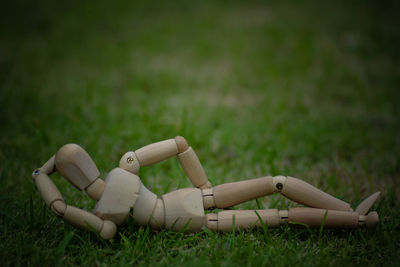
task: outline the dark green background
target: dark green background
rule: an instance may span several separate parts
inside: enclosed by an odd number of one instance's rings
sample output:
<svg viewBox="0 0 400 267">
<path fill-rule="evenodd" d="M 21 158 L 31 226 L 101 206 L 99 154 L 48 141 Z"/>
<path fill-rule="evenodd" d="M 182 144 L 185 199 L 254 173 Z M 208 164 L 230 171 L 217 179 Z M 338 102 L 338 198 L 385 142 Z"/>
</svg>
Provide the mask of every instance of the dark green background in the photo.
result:
<svg viewBox="0 0 400 267">
<path fill-rule="evenodd" d="M 218 265 L 312 265 L 397 265 L 399 261 L 400 94 L 399 37 L 399 4 L 395 1 L 186 1 L 161 2 L 147 1 L 61 1 L 11 1 L 0 5 L 0 258 L 3 265 L 103 264 Z M 329 230 L 323 231 L 282 227 L 275 230 L 214 234 L 207 231 L 192 235 L 136 228 L 130 221 L 112 242 L 101 241 L 91 234 L 75 230 L 53 216 L 43 203 L 30 178 L 31 172 L 42 164 L 65 143 L 78 142 L 91 154 L 103 176 L 117 165 L 123 152 L 178 135 L 184 135 L 196 151 L 212 183 L 217 184 L 267 175 L 283 174 L 298 177 L 355 205 L 377 190 L 383 193 L 375 207 L 382 221 L 376 230 Z M 191 185 L 174 159 L 141 170 L 140 175 L 145 185 L 159 195 L 177 188 Z M 95 204 L 55 174 L 55 181 L 69 203 L 90 210 Z M 294 204 L 277 195 L 242 204 L 240 208 L 286 208 Z"/>
</svg>

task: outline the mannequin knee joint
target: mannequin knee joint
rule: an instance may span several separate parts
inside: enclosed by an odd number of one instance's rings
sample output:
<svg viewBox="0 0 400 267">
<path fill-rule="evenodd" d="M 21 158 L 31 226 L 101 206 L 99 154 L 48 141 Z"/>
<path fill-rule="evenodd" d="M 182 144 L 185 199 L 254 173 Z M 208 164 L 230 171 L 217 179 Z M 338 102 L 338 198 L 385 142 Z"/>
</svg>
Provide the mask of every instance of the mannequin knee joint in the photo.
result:
<svg viewBox="0 0 400 267">
<path fill-rule="evenodd" d="M 275 192 L 280 192 L 282 191 L 285 184 L 287 178 L 284 176 L 276 176 L 274 177 L 273 178 L 273 184 Z"/>
</svg>

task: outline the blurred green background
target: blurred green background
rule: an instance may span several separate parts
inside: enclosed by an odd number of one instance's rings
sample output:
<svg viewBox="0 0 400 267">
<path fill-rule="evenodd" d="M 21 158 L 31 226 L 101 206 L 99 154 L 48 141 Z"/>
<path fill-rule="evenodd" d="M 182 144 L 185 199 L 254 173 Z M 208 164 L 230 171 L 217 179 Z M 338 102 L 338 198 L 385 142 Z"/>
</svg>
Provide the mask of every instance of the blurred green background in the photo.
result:
<svg viewBox="0 0 400 267">
<path fill-rule="evenodd" d="M 5 265 L 24 264 L 151 264 L 274 265 L 301 264 L 333 265 L 342 264 L 396 265 L 399 261 L 400 126 L 399 3 L 395 1 L 124 1 L 111 2 L 104 1 L 15 1 L 1 4 L 0 13 L 0 257 Z M 288 175 L 298 177 L 355 205 L 374 191 L 382 191 L 382 196 L 374 208 L 380 213 L 381 223 L 376 231 L 358 230 L 353 231 L 331 230 L 323 232 L 283 228 L 265 233 L 255 230 L 250 233 L 179 235 L 166 231 L 154 232 L 128 224 L 113 242 L 102 242 L 91 235 L 74 229 L 53 216 L 46 208 L 30 178 L 31 172 L 45 162 L 65 143 L 79 143 L 91 154 L 104 178 L 125 152 L 176 135 L 183 135 L 196 151 L 213 185 L 268 175 Z M 174 189 L 191 186 L 175 159 L 141 169 L 140 175 L 145 185 L 159 195 Z M 57 174 L 53 178 L 69 203 L 90 210 L 95 204 L 83 194 L 75 190 Z M 242 204 L 240 208 L 286 208 L 293 204 L 279 196 L 273 196 Z"/>
</svg>

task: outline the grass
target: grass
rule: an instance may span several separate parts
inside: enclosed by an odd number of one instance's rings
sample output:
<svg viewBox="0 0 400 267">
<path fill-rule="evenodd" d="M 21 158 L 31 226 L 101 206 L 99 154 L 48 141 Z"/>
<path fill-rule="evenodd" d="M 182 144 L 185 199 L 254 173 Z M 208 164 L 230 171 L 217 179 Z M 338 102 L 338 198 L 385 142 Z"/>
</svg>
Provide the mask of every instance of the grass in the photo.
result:
<svg viewBox="0 0 400 267">
<path fill-rule="evenodd" d="M 0 13 L 0 123 L 0 258 L 3 266 L 18 265 L 214 265 L 218 266 L 241 265 L 399 265 L 400 121 L 399 61 L 398 2 L 348 1 L 331 3 L 305 1 L 300 3 L 251 1 L 247 2 L 167 2 L 127 1 L 115 3 L 70 1 L 59 3 L 43 1 L 29 2 L 18 1 L 2 5 Z M 207 230 L 196 234 L 184 234 L 136 227 L 131 220 L 119 230 L 118 236 L 111 242 L 100 240 L 92 234 L 79 231 L 55 218 L 45 206 L 30 178 L 32 170 L 44 163 L 63 143 L 78 142 L 91 154 L 103 177 L 116 166 L 124 152 L 177 135 L 184 135 L 196 151 L 213 185 L 262 176 L 283 174 L 298 177 L 336 196 L 356 205 L 375 191 L 383 191 L 375 207 L 382 219 L 376 230 L 315 230 L 284 226 L 277 229 L 254 229 L 248 232 L 214 233 Z M 145 185 L 159 195 L 175 189 L 191 186 L 175 158 L 139 171 Z M 81 192 L 77 191 L 58 175 L 52 175 L 68 203 L 91 211 L 95 203 Z M 286 208 L 293 204 L 277 194 L 243 204 L 239 208 Z"/>
</svg>

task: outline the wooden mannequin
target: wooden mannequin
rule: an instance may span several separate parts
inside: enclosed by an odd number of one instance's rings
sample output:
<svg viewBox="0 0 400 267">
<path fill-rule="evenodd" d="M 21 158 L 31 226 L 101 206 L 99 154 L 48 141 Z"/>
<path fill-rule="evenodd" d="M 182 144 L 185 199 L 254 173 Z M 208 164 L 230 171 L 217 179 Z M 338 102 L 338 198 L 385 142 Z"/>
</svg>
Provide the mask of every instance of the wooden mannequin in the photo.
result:
<svg viewBox="0 0 400 267">
<path fill-rule="evenodd" d="M 244 229 L 265 224 L 269 227 L 275 227 L 290 222 L 301 223 L 313 227 L 319 227 L 323 223 L 324 227 L 339 228 L 375 227 L 379 220 L 377 212 L 367 212 L 379 196 L 379 191 L 365 200 L 353 211 L 349 204 L 330 195 L 298 179 L 284 176 L 266 177 L 224 184 L 212 187 L 196 154 L 183 137 L 177 136 L 175 138 L 151 144 L 132 152 L 125 153 L 120 160 L 119 168 L 113 169 L 104 181 L 99 178 L 100 174 L 92 159 L 84 149 L 74 143 L 65 145 L 40 168 L 35 170 L 32 176 L 43 199 L 53 213 L 78 228 L 95 230 L 103 239 L 111 239 L 116 235 L 117 227 L 126 221 L 132 209 L 134 221 L 139 225 L 149 224 L 152 228 L 158 229 L 163 227 L 174 230 L 199 231 L 204 227 L 214 231 L 231 231 L 233 227 Z M 159 198 L 145 187 L 137 175 L 141 167 L 152 165 L 175 155 L 178 157 L 181 166 L 195 188 L 186 188 L 177 190 L 164 195 Z M 257 198 L 269 195 L 278 192 L 290 199 L 309 207 L 292 208 L 285 210 L 270 209 L 262 210 L 226 210 L 216 213 L 205 214 L 203 210 L 215 208 L 224 209 Z M 57 170 L 73 185 L 80 190 L 84 189 L 89 196 L 97 201 L 93 213 L 67 205 L 55 185 L 48 176 Z"/>
</svg>

